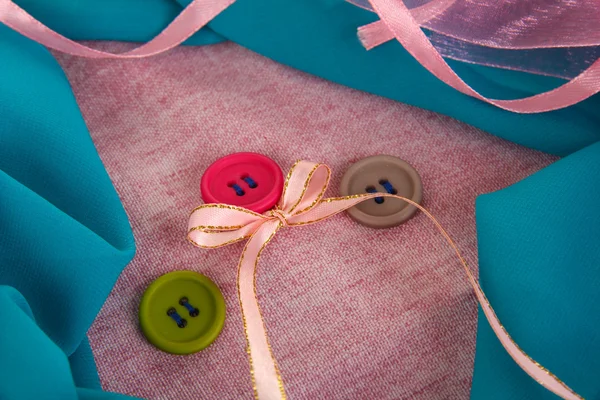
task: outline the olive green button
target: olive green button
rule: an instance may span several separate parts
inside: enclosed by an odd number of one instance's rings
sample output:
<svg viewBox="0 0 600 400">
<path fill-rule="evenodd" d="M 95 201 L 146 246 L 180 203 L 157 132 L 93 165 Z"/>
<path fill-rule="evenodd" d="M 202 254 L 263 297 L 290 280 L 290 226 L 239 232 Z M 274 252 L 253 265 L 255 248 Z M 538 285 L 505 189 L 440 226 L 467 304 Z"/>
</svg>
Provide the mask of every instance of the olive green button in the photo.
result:
<svg viewBox="0 0 600 400">
<path fill-rule="evenodd" d="M 142 331 L 150 343 L 161 350 L 174 354 L 191 354 L 199 351 L 210 345 L 218 336 L 223 328 L 225 317 L 225 304 L 224 299 L 218 287 L 208 277 L 192 271 L 176 271 L 164 275 L 155 280 L 146 290 L 142 298 L 139 311 L 139 318 Z"/>
</svg>

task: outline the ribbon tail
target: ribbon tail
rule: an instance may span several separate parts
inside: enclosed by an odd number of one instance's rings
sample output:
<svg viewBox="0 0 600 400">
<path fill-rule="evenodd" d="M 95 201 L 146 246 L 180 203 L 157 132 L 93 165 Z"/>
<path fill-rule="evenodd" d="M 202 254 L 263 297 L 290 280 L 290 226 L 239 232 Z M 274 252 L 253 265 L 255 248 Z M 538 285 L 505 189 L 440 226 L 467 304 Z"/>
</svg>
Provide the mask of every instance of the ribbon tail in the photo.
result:
<svg viewBox="0 0 600 400">
<path fill-rule="evenodd" d="M 387 197 L 400 199 L 419 209 L 436 227 L 450 246 L 454 251 L 462 265 L 472 288 L 488 322 L 502 345 L 511 357 L 523 370 L 540 384 L 561 398 L 569 400 L 581 400 L 582 398 L 557 377 L 548 370 L 525 353 L 512 338 L 503 326 L 485 295 L 473 273 L 462 256 L 457 246 L 449 235 L 433 215 L 422 206 L 409 199 L 396 195 L 385 193 L 377 193 L 375 194 L 363 194 L 337 198 L 330 198 L 322 200 L 319 204 L 308 212 L 297 215 L 289 219 L 290 226 L 311 224 L 323 220 L 339 213 L 361 202 L 377 197 Z"/>
<path fill-rule="evenodd" d="M 286 398 L 282 380 L 268 339 L 265 326 L 259 306 L 256 291 L 256 275 L 258 262 L 262 251 L 283 224 L 278 220 L 270 220 L 261 225 L 247 243 L 241 255 L 238 271 L 238 293 L 247 343 L 247 350 L 249 358 L 253 386 L 255 398 L 273 400 Z"/>
<path fill-rule="evenodd" d="M 394 39 L 394 35 L 381 20 L 359 27 L 357 32 L 359 40 L 366 50 L 370 50 L 384 43 Z"/>
<path fill-rule="evenodd" d="M 359 39 L 365 48 L 369 50 L 395 38 L 394 34 L 386 25 L 382 20 L 380 20 L 358 28 L 358 35 Z M 457 0 L 434 0 L 409 10 L 416 23 L 422 26 L 439 15 L 444 12 L 454 4 Z M 363 5 L 361 1 L 353 0 L 346 0 L 359 7 L 374 11 L 372 7 L 368 2 Z"/>
</svg>

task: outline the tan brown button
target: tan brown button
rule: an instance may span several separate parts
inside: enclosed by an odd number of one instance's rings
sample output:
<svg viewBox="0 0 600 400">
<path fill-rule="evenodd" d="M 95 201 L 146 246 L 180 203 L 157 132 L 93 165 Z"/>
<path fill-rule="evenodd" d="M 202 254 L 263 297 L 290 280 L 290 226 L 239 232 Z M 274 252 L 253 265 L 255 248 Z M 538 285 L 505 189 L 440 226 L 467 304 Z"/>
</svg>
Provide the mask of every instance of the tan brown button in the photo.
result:
<svg viewBox="0 0 600 400">
<path fill-rule="evenodd" d="M 422 198 L 422 183 L 419 175 L 413 167 L 401 159 L 386 155 L 377 155 L 360 160 L 349 168 L 342 179 L 340 190 L 342 196 L 358 194 L 379 192 L 397 194 L 412 200 L 420 205 Z M 365 201 L 353 207 L 348 210 L 349 215 L 358 222 L 366 226 L 374 228 L 387 228 L 399 225 L 411 218 L 416 212 L 417 208 L 399 199 L 380 197 Z"/>
</svg>

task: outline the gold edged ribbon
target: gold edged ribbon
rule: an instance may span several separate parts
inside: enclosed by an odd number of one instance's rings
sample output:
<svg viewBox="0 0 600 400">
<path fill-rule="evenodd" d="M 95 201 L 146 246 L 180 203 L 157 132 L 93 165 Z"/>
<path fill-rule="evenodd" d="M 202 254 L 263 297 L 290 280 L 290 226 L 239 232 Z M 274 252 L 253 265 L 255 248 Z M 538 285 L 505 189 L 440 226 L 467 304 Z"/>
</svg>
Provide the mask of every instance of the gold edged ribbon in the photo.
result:
<svg viewBox="0 0 600 400">
<path fill-rule="evenodd" d="M 410 199 L 386 193 L 363 194 L 333 198 L 323 198 L 329 183 L 331 172 L 329 166 L 306 161 L 298 161 L 288 173 L 281 198 L 276 208 L 262 215 L 240 207 L 221 204 L 204 204 L 193 210 L 188 223 L 188 239 L 193 245 L 203 248 L 218 248 L 243 240 L 248 240 L 242 252 L 238 266 L 237 289 L 246 339 L 252 380 L 256 399 L 265 400 L 285 399 L 286 395 L 282 379 L 270 345 L 256 294 L 256 272 L 261 253 L 281 227 L 291 227 L 312 224 L 329 218 L 362 202 L 378 197 L 390 197 L 400 199 L 416 207 L 431 220 L 453 250 L 462 264 L 479 303 L 491 327 L 505 349 L 520 367 L 540 384 L 563 399 L 578 400 L 583 399 L 553 374 L 526 354 L 514 341 L 500 322 L 484 293 L 454 242 L 438 221 L 424 208 Z"/>
</svg>

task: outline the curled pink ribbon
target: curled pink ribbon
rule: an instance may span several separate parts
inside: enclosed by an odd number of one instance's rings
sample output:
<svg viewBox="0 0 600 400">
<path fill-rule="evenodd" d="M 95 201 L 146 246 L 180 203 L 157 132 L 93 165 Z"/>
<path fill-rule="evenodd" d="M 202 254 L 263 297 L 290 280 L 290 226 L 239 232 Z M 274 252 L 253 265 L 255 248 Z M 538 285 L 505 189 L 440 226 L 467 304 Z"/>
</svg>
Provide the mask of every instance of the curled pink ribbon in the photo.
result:
<svg viewBox="0 0 600 400">
<path fill-rule="evenodd" d="M 531 358 L 515 343 L 500 322 L 476 279 L 451 238 L 435 218 L 423 207 L 409 199 L 385 193 L 365 194 L 334 198 L 324 198 L 331 174 L 329 166 L 300 160 L 291 169 L 287 176 L 282 196 L 276 208 L 262 215 L 240 207 L 222 204 L 204 204 L 193 210 L 188 223 L 188 240 L 197 247 L 208 248 L 217 248 L 248 239 L 239 261 L 237 284 L 255 397 L 262 400 L 286 399 L 286 395 L 280 373 L 269 342 L 256 295 L 255 278 L 260 254 L 280 228 L 306 225 L 322 221 L 362 202 L 377 197 L 391 197 L 403 200 L 416 207 L 431 220 L 455 252 L 464 268 L 469 282 L 493 330 L 508 353 L 522 369 L 547 389 L 564 399 L 583 399 L 549 371 Z"/>
<path fill-rule="evenodd" d="M 397 39 L 410 54 L 424 67 L 439 79 L 460 92 L 506 110 L 521 113 L 537 113 L 561 109 L 585 100 L 600 91 L 600 58 L 577 76 L 566 83 L 552 90 L 525 98 L 513 100 L 501 100 L 487 98 L 476 91 L 460 78 L 453 70 L 423 32 L 418 21 L 426 20 L 421 11 L 413 16 L 402 0 L 368 0 L 374 12 L 380 17 L 379 21 L 358 28 L 358 35 L 365 48 L 370 49 L 379 45 L 393 38 Z M 447 5 L 448 0 L 435 0 L 431 3 L 441 3 L 441 6 Z M 432 5 L 424 10 L 433 10 Z"/>
<path fill-rule="evenodd" d="M 0 22 L 27 37 L 45 46 L 65 53 L 88 58 L 116 58 L 120 59 L 141 58 L 155 55 L 175 47 L 185 41 L 236 0 L 194 0 L 160 33 L 152 40 L 134 49 L 121 54 L 115 54 L 96 50 L 73 41 L 48 28 L 10 0 L 0 0 Z"/>
<path fill-rule="evenodd" d="M 380 16 L 381 20 L 359 28 L 359 36 L 367 50 L 395 38 L 428 70 L 442 81 L 463 93 L 506 110 L 522 113 L 536 113 L 554 110 L 570 106 L 584 100 L 600 91 L 600 59 L 596 61 L 582 73 L 560 87 L 537 95 L 515 100 L 500 100 L 487 98 L 473 89 L 454 72 L 422 31 L 420 24 L 433 18 L 453 4 L 454 0 L 434 0 L 427 4 L 409 11 L 401 0 L 348 0 L 355 4 L 360 5 L 366 1 L 370 2 L 373 10 Z M 0 0 L 0 22 L 25 36 L 50 48 L 70 54 L 90 58 L 116 58 L 121 59 L 146 57 L 158 54 L 173 48 L 187 39 L 236 0 L 193 0 L 179 15 L 173 22 L 151 41 L 123 54 L 114 54 L 93 49 L 70 40 L 47 27 L 30 15 L 11 0 Z"/>
</svg>

